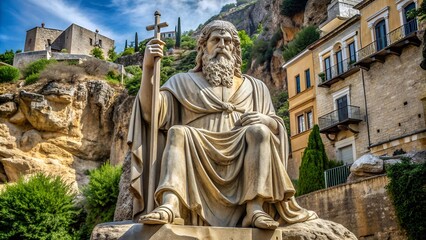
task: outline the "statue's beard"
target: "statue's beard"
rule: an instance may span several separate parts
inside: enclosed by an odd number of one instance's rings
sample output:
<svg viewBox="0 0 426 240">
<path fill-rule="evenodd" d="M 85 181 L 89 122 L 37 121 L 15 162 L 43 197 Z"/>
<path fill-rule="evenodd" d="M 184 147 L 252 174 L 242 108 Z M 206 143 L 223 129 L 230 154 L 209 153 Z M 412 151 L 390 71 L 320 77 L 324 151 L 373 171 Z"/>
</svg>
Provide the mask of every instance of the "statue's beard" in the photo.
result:
<svg viewBox="0 0 426 240">
<path fill-rule="evenodd" d="M 233 57 L 227 50 L 218 48 L 214 53 L 210 55 L 205 50 L 202 58 L 203 62 L 203 66 L 202 71 L 207 81 L 214 86 L 218 86 L 222 85 L 228 88 L 232 87 L 233 83 L 234 71 L 234 67 L 235 61 Z"/>
</svg>

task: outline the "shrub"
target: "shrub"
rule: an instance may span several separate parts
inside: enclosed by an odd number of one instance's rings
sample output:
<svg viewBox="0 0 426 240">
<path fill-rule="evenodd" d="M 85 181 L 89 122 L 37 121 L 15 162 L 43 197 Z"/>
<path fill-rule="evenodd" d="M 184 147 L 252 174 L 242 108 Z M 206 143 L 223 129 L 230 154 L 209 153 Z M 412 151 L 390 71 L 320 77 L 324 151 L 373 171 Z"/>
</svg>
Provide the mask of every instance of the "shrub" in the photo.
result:
<svg viewBox="0 0 426 240">
<path fill-rule="evenodd" d="M 181 43 L 180 47 L 183 49 L 188 50 L 194 50 L 196 47 L 196 39 L 192 37 L 188 34 L 186 34 L 181 37 Z"/>
<path fill-rule="evenodd" d="M 81 64 L 81 66 L 85 69 L 86 73 L 92 76 L 98 76 L 102 77 L 106 75 L 110 70 L 109 64 L 105 62 L 97 59 L 89 59 Z"/>
<path fill-rule="evenodd" d="M 105 59 L 104 56 L 102 49 L 99 48 L 99 47 L 95 47 L 91 50 L 90 55 L 91 55 L 96 58 L 103 60 Z"/>
<path fill-rule="evenodd" d="M 245 73 L 247 70 L 251 61 L 251 54 L 253 46 L 253 41 L 247 33 L 243 30 L 239 31 L 238 34 L 240 39 L 241 45 L 242 54 L 241 52 L 242 60 L 242 64 L 241 68 L 243 73 Z"/>
<path fill-rule="evenodd" d="M 116 70 L 111 70 L 107 73 L 106 78 L 106 80 L 111 83 L 115 84 L 119 84 L 121 79 L 121 77 L 120 73 Z"/>
<path fill-rule="evenodd" d="M 108 57 L 109 61 L 114 62 L 118 57 L 118 55 L 115 50 L 116 47 L 114 45 L 114 47 L 108 50 Z"/>
<path fill-rule="evenodd" d="M 73 201 L 75 196 L 72 192 L 71 187 L 65 183 L 58 177 L 47 176 L 41 173 L 34 176 L 27 181 L 22 178 L 14 185 L 7 185 L 4 191 L 0 192 L 0 239 L 71 239 L 74 232 L 72 225 L 75 224 L 80 212 L 74 205 Z"/>
<path fill-rule="evenodd" d="M 134 54 L 135 53 L 134 48 L 130 47 L 126 48 L 122 53 L 121 56 L 125 56 Z"/>
<path fill-rule="evenodd" d="M 141 75 L 142 73 L 142 71 L 140 67 L 136 65 L 131 65 L 133 66 L 127 66 L 125 67 L 125 71 L 135 76 L 136 75 Z"/>
<path fill-rule="evenodd" d="M 221 8 L 220 13 L 225 12 L 227 12 L 231 9 L 237 6 L 236 5 L 235 3 L 228 3 L 230 4 L 226 4 Z"/>
<path fill-rule="evenodd" d="M 299 173 L 298 190 L 297 195 L 301 195 L 305 194 L 321 189 L 325 187 L 324 175 L 323 174 L 324 170 L 328 168 L 328 159 L 325 152 L 324 146 L 321 139 L 318 125 L 315 125 L 312 130 L 309 136 L 308 145 L 303 154 L 302 161 L 301 165 L 299 169 Z"/>
<path fill-rule="evenodd" d="M 308 26 L 303 28 L 296 34 L 295 38 L 284 47 L 283 56 L 284 60 L 288 61 L 299 53 L 303 51 L 305 48 L 320 38 L 320 33 L 317 27 L 313 26 Z"/>
<path fill-rule="evenodd" d="M 77 80 L 85 75 L 85 71 L 82 67 L 77 65 L 72 65 L 75 63 L 71 62 L 72 63 L 64 62 L 58 62 L 60 63 L 51 64 L 46 67 L 40 74 L 40 78 L 45 78 L 51 80 L 57 81 L 61 81 L 64 80 L 69 82 L 72 83 L 76 82 Z"/>
<path fill-rule="evenodd" d="M 426 163 L 418 164 L 410 163 L 410 159 L 404 158 L 401 163 L 390 166 L 386 173 L 390 179 L 387 188 L 392 200 L 400 226 L 405 229 L 408 235 L 409 239 L 423 239 L 426 234 L 426 207 L 425 209 L 426 201 Z"/>
<path fill-rule="evenodd" d="M 281 13 L 282 15 L 291 17 L 300 12 L 304 10 L 307 2 L 309 0 L 283 0 L 281 6 Z"/>
<path fill-rule="evenodd" d="M 56 60 L 52 59 L 49 60 L 45 59 L 41 59 L 31 63 L 25 68 L 24 73 L 24 77 L 28 77 L 30 75 L 37 73 L 39 73 L 46 68 L 47 65 L 57 62 Z"/>
<path fill-rule="evenodd" d="M 120 167 L 112 166 L 109 164 L 104 164 L 98 169 L 90 171 L 90 180 L 87 186 L 83 187 L 83 193 L 86 198 L 86 202 L 85 207 L 87 214 L 85 226 L 85 230 L 87 234 L 90 234 L 94 226 L 99 223 L 104 222 L 113 221 L 114 213 L 119 191 L 119 184 L 122 168 Z"/>
<path fill-rule="evenodd" d="M 13 82 L 17 80 L 19 78 L 20 74 L 19 70 L 17 68 L 10 66 L 0 66 L 0 83 L 9 82 Z"/>
<path fill-rule="evenodd" d="M 38 73 L 33 73 L 31 74 L 25 78 L 25 84 L 27 85 L 32 84 L 38 81 L 40 77 L 40 74 Z"/>
</svg>

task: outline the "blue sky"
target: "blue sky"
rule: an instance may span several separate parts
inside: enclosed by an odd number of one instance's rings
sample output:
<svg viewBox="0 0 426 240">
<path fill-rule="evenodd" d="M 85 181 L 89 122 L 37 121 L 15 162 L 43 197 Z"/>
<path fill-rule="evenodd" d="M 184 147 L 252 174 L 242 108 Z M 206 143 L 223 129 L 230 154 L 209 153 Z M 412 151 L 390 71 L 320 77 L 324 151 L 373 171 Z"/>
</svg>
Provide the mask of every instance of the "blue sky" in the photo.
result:
<svg viewBox="0 0 426 240">
<path fill-rule="evenodd" d="M 134 33 L 138 32 L 139 41 L 152 36 L 154 34 L 145 30 L 146 26 L 152 24 L 154 20 L 153 14 L 157 9 L 162 15 L 162 21 L 168 21 L 169 27 L 161 31 L 172 31 L 177 23 L 178 17 L 181 17 L 182 30 L 187 31 L 192 29 L 196 29 L 198 25 L 203 23 L 211 17 L 219 12 L 222 6 L 228 3 L 235 2 L 235 0 L 125 0 L 108 0 L 104 1 L 96 0 L 91 1 L 85 0 L 0 0 L 0 54 L 8 49 L 19 50 L 24 48 L 24 44 L 26 31 L 40 25 L 44 21 L 45 27 L 64 30 L 73 23 L 94 31 L 96 28 L 101 32 L 99 33 L 115 40 L 116 49 L 117 53 L 123 50 L 126 38 L 129 43 L 134 40 Z"/>
</svg>

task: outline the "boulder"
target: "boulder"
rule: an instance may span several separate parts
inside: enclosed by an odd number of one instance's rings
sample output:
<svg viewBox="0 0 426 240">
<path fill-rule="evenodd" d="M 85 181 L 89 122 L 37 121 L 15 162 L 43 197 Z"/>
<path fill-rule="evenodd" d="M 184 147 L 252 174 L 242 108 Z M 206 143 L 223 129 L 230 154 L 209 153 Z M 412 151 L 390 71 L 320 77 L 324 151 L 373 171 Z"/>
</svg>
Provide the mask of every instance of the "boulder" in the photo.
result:
<svg viewBox="0 0 426 240">
<path fill-rule="evenodd" d="M 122 174 L 120 179 L 119 188 L 119 194 L 114 215 L 114 221 L 119 222 L 117 221 L 132 220 L 133 202 L 133 197 L 129 190 L 131 182 L 131 155 L 129 150 L 124 161 L 123 166 Z"/>
<path fill-rule="evenodd" d="M 371 174 L 380 174 L 384 172 L 384 167 L 383 160 L 371 154 L 365 154 L 355 161 L 352 165 L 350 169 L 351 173 L 354 173 L 355 175 L 362 176 L 371 176 Z"/>
<path fill-rule="evenodd" d="M 165 239 L 184 240 L 189 239 L 193 240 L 197 239 L 224 240 L 247 240 L 251 239 L 256 240 L 260 239 L 265 240 L 320 240 L 348 240 L 357 239 L 356 236 L 340 224 L 321 219 L 316 219 L 305 222 L 294 224 L 285 227 L 281 227 L 275 230 L 264 230 L 253 228 L 214 227 L 202 226 L 183 226 L 167 224 L 165 225 L 145 225 L 134 223 L 130 221 L 103 223 L 96 226 L 92 233 L 91 240 L 103 240 L 124 239 L 131 240 L 135 239 L 146 240 L 161 240 Z"/>
</svg>

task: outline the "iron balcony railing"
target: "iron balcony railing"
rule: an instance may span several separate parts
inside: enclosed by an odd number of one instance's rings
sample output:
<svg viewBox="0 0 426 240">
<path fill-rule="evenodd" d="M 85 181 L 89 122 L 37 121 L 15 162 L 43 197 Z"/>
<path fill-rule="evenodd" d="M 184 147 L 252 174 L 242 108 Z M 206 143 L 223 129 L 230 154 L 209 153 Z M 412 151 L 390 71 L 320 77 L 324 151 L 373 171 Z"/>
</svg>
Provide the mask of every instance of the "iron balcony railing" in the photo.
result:
<svg viewBox="0 0 426 240">
<path fill-rule="evenodd" d="M 350 174 L 350 168 L 352 164 L 346 164 L 341 166 L 326 170 L 324 172 L 325 186 L 326 188 L 334 186 L 341 184 L 346 183 L 347 179 Z"/>
<path fill-rule="evenodd" d="M 357 59 L 357 57 L 358 56 L 354 55 L 344 60 L 329 68 L 328 68 L 323 72 L 319 74 L 320 78 L 320 84 L 326 83 L 326 82 L 331 80 L 354 68 L 354 64 Z"/>
<path fill-rule="evenodd" d="M 395 29 L 387 34 L 381 38 L 378 38 L 374 41 L 358 51 L 358 56 L 360 60 L 369 56 L 389 46 L 410 35 L 418 30 L 417 26 L 417 22 L 416 19 L 414 19 Z"/>
<path fill-rule="evenodd" d="M 346 106 L 338 109 L 327 114 L 323 116 L 319 117 L 319 126 L 320 130 L 326 129 L 332 127 L 349 120 L 356 120 L 360 121 L 362 120 L 360 111 L 360 107 L 348 105 Z"/>
</svg>

